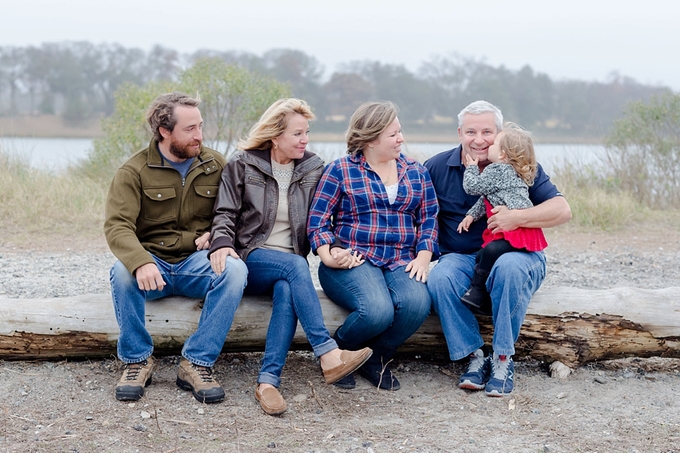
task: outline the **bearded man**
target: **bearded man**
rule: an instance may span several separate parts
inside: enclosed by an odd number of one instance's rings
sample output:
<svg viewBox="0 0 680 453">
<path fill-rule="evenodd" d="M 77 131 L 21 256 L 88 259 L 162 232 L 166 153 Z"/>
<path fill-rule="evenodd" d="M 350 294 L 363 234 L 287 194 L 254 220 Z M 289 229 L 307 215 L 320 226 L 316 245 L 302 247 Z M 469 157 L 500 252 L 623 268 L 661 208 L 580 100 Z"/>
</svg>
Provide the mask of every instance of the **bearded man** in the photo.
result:
<svg viewBox="0 0 680 453">
<path fill-rule="evenodd" d="M 118 260 L 111 269 L 110 276 L 113 303 L 120 332 L 116 351 L 125 368 L 115 390 L 116 399 L 124 401 L 138 400 L 151 382 L 154 365 L 152 338 L 145 326 L 145 302 L 176 295 L 205 300 L 197 329 L 184 343 L 176 381 L 180 388 L 191 391 L 198 401 L 206 403 L 218 402 L 224 399 L 224 390 L 213 377 L 212 368 L 222 349 L 247 280 L 247 268 L 241 260 L 227 258 L 225 271 L 219 275 L 214 273 L 207 257 L 213 207 L 222 171 L 226 162 L 222 154 L 202 146 L 203 121 L 198 107 L 199 101 L 179 92 L 160 95 L 147 110 L 147 120 L 154 135 L 148 147 L 136 153 L 119 168 L 111 184 L 107 198 L 104 230 L 109 247 Z"/>
</svg>

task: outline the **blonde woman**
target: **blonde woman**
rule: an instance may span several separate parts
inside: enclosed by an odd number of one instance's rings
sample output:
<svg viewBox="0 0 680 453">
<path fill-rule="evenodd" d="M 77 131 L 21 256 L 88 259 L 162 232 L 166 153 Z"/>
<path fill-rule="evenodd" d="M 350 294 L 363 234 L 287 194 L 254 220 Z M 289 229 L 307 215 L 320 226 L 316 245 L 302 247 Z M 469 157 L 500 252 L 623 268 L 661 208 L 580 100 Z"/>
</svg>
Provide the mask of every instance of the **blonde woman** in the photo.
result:
<svg viewBox="0 0 680 453">
<path fill-rule="evenodd" d="M 217 197 L 211 237 L 210 260 L 213 270 L 220 275 L 228 257 L 243 259 L 248 269 L 248 279 L 245 294 L 272 294 L 273 305 L 261 370 L 258 377 L 255 396 L 267 414 L 276 415 L 283 413 L 288 405 L 278 390 L 283 366 L 299 320 L 321 365 L 326 382 L 330 384 L 353 372 L 371 356 L 369 347 L 358 351 L 342 351 L 328 333 L 306 259 L 310 249 L 306 234 L 306 224 L 310 202 L 323 168 L 323 160 L 305 149 L 309 140 L 309 121 L 315 117 L 308 105 L 299 99 L 282 99 L 273 104 L 253 127 L 247 138 L 238 144 L 240 151 L 228 163 L 223 172 Z"/>
</svg>

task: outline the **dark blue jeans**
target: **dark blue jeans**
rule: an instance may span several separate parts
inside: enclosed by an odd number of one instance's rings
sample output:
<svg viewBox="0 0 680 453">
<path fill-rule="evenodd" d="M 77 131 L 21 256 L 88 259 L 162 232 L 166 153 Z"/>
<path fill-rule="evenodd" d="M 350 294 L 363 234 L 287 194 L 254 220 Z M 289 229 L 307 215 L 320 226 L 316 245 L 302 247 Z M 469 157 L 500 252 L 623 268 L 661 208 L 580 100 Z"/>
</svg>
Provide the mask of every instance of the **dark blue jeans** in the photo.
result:
<svg viewBox="0 0 680 453">
<path fill-rule="evenodd" d="M 248 270 L 248 282 L 245 293 L 252 295 L 271 294 L 273 303 L 272 313 L 267 333 L 265 351 L 257 382 L 270 384 L 276 387 L 280 386 L 280 376 L 299 320 L 316 356 L 319 357 L 338 347 L 337 343 L 331 338 L 325 325 L 319 299 L 310 274 L 308 261 L 299 255 L 260 248 L 251 252 L 246 259 Z"/>
<path fill-rule="evenodd" d="M 351 312 L 335 335 L 342 344 L 347 344 L 349 349 L 358 349 L 364 345 L 383 350 L 394 351 L 420 327 L 429 314 L 431 305 L 431 300 L 425 284 L 410 278 L 403 265 L 393 271 L 375 266 L 366 261 L 359 266 L 351 269 L 338 269 L 330 268 L 321 263 L 318 272 L 321 285 L 327 296 L 335 303 Z"/>
</svg>

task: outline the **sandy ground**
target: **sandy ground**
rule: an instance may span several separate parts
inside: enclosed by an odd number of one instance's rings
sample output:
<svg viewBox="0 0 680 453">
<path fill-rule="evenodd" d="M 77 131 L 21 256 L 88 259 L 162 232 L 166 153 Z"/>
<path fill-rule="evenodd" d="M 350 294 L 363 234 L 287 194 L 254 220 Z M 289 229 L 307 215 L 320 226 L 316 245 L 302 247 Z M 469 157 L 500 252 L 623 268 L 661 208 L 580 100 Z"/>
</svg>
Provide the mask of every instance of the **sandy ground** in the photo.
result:
<svg viewBox="0 0 680 453">
<path fill-rule="evenodd" d="M 281 390 L 290 408 L 280 418 L 264 415 L 253 395 L 261 354 L 224 354 L 216 364 L 215 373 L 228 395 L 223 403 L 203 406 L 175 385 L 177 357 L 162 357 L 144 398 L 136 403 L 117 402 L 112 393 L 122 367 L 115 358 L 89 361 L 13 362 L 0 360 L 0 452 L 372 452 L 680 452 L 680 359 L 634 358 L 584 365 L 566 379 L 549 378 L 546 362 L 516 361 L 515 392 L 506 398 L 489 398 L 482 392 L 463 391 L 456 387 L 463 363 L 437 363 L 404 358 L 393 365 L 403 387 L 397 392 L 378 391 L 359 376 L 355 390 L 341 390 L 324 383 L 317 361 L 307 352 L 291 352 L 284 373 Z M 649 288 L 680 286 L 680 235 L 650 231 L 623 231 L 616 234 L 582 234 L 558 229 L 549 233 L 549 276 L 544 285 L 566 285 L 590 288 L 629 286 Z M 49 281 L 51 268 L 68 273 L 66 280 L 77 280 L 80 274 L 104 276 L 112 258 L 101 241 L 77 241 L 21 246 L 8 242 L 0 243 L 0 297 L 35 297 L 26 279 L 42 274 Z"/>
</svg>

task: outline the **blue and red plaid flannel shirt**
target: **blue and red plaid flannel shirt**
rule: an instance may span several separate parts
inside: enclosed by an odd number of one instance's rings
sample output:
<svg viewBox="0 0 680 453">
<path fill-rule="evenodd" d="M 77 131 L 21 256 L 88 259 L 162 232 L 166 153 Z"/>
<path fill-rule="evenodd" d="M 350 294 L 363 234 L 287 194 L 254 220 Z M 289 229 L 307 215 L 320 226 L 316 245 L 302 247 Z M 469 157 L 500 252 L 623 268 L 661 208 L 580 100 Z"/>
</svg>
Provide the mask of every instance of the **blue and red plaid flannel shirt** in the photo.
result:
<svg viewBox="0 0 680 453">
<path fill-rule="evenodd" d="M 414 259 L 419 251 L 428 250 L 438 257 L 438 225 L 437 220 L 438 202 L 428 171 L 422 164 L 401 154 L 397 160 L 398 190 L 395 202 L 391 204 L 380 177 L 371 169 L 362 153 L 341 157 L 328 164 L 318 184 L 309 214 L 308 225 L 308 235 L 313 251 L 326 244 L 333 245 L 337 239 L 342 246 L 359 251 L 371 264 L 393 270 L 400 266 L 404 266 Z"/>
</svg>

